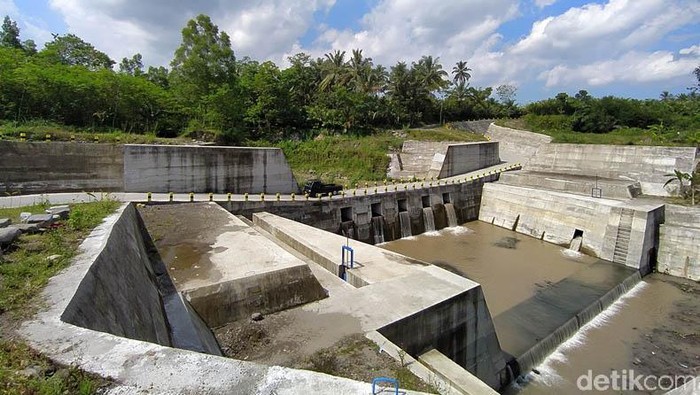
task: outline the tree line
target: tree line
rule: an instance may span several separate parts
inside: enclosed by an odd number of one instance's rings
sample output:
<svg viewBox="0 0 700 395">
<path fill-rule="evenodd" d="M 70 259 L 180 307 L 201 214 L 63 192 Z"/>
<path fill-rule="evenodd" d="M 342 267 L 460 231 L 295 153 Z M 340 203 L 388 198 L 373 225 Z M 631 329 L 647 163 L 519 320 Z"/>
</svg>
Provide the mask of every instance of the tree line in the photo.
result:
<svg viewBox="0 0 700 395">
<path fill-rule="evenodd" d="M 574 130 L 586 132 L 604 132 L 621 125 L 647 127 L 662 120 L 668 124 L 682 122 L 685 113 L 697 111 L 697 89 L 688 95 L 669 95 L 661 100 L 638 101 L 611 97 L 595 99 L 582 90 L 574 98 L 564 94 L 523 107 L 516 105 L 517 89 L 511 85 L 501 85 L 495 89 L 474 87 L 469 84 L 472 70 L 464 60 L 446 70 L 436 57 L 426 55 L 411 63 L 400 62 L 389 68 L 377 64 L 359 48 L 350 52 L 334 51 L 316 59 L 302 52 L 289 58 L 289 67 L 282 69 L 272 62 L 259 62 L 246 57 L 236 58 L 228 35 L 217 27 L 207 15 L 200 15 L 188 22 L 182 31 L 182 41 L 168 67 L 144 67 L 142 56 L 138 53 L 118 63 L 74 34 L 56 35 L 39 51 L 32 40 L 22 41 L 16 23 L 6 16 L 0 34 L 0 119 L 6 122 L 22 123 L 35 120 L 44 120 L 74 127 L 95 130 L 119 129 L 131 133 L 153 133 L 160 136 L 174 136 L 186 131 L 215 132 L 226 142 L 235 143 L 250 139 L 278 140 L 301 135 L 314 130 L 324 130 L 336 133 L 366 133 L 378 129 L 406 127 L 471 119 L 517 117 L 525 113 L 566 116 Z"/>
</svg>

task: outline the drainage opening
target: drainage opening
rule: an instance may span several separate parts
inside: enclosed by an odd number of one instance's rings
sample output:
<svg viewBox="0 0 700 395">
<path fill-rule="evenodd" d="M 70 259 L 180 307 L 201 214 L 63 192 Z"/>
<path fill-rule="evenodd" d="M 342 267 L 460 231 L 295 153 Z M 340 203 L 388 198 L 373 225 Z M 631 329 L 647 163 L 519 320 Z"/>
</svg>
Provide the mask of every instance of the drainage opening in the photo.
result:
<svg viewBox="0 0 700 395">
<path fill-rule="evenodd" d="M 372 217 L 377 217 L 382 216 L 382 214 L 381 203 L 372 203 L 371 206 Z"/>
<path fill-rule="evenodd" d="M 345 208 L 341 208 L 341 222 L 343 222 L 352 221 L 353 219 L 352 207 L 343 207 Z"/>
<path fill-rule="evenodd" d="M 448 193 L 443 193 L 442 196 L 444 205 L 445 204 L 451 203 L 450 194 Z"/>
<path fill-rule="evenodd" d="M 405 199 L 399 199 L 398 201 L 397 199 L 398 208 L 399 212 L 404 212 L 408 211 L 407 208 L 407 200 Z"/>
<path fill-rule="evenodd" d="M 426 208 L 431 207 L 430 200 L 430 196 L 428 195 L 424 196 L 422 196 L 422 204 L 423 208 Z"/>
</svg>

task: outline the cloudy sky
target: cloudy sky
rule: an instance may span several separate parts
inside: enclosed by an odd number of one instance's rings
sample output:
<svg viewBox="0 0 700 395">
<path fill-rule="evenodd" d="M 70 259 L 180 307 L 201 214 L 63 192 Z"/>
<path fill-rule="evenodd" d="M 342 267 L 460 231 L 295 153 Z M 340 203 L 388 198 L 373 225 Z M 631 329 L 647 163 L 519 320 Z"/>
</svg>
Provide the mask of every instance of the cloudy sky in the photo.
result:
<svg viewBox="0 0 700 395">
<path fill-rule="evenodd" d="M 284 67 L 288 56 L 301 51 L 318 56 L 335 49 L 346 50 L 362 47 L 365 55 L 388 67 L 399 61 L 415 61 L 425 54 L 438 56 L 448 72 L 457 60 L 467 60 L 473 71 L 472 86 L 493 86 L 506 83 L 518 85 L 518 100 L 525 102 L 553 96 L 559 92 L 574 92 L 585 89 L 597 96 L 610 94 L 634 97 L 657 97 L 663 89 L 678 94 L 694 83 L 692 70 L 700 64 L 700 0 L 328 0 L 0 0 L 0 15 L 10 15 L 21 27 L 22 39 L 33 38 L 41 48 L 53 33 L 74 33 L 119 61 L 123 57 L 141 53 L 147 65 L 167 65 L 180 41 L 180 32 L 186 21 L 200 13 L 208 14 L 219 27 L 229 33 L 237 57 L 247 56 L 259 60 L 272 60 Z"/>
</svg>

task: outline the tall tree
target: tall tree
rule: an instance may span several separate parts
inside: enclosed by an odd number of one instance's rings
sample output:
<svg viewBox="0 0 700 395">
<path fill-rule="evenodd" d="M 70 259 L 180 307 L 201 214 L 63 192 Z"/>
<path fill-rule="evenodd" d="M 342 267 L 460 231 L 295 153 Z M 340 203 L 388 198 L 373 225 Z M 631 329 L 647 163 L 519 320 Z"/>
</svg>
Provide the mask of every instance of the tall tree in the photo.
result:
<svg viewBox="0 0 700 395">
<path fill-rule="evenodd" d="M 467 84 L 471 76 L 470 71 L 473 71 L 468 66 L 466 61 L 458 61 L 452 70 L 453 78 L 453 82 L 457 85 L 463 84 Z"/>
<path fill-rule="evenodd" d="M 182 42 L 175 52 L 174 58 L 171 63 L 171 77 L 174 83 L 180 85 L 188 95 L 195 99 L 213 93 L 218 87 L 231 82 L 235 79 L 235 72 L 236 62 L 230 39 L 226 32 L 220 32 L 217 26 L 213 24 L 209 16 L 201 14 L 190 20 L 182 31 Z"/>
<path fill-rule="evenodd" d="M 20 37 L 20 30 L 15 22 L 9 16 L 5 16 L 0 33 L 0 46 L 18 49 L 23 49 L 23 47 L 19 37 Z"/>
<path fill-rule="evenodd" d="M 321 65 L 323 72 L 323 78 L 320 84 L 319 89 L 322 91 L 327 91 L 337 86 L 345 86 L 349 80 L 348 65 L 345 60 L 345 51 L 336 50 L 332 53 L 325 54 L 325 59 Z"/>
<path fill-rule="evenodd" d="M 89 43 L 72 34 L 61 36 L 54 34 L 54 40 L 46 44 L 44 49 L 38 54 L 53 63 L 58 63 L 73 66 L 77 65 L 86 67 L 90 70 L 111 69 L 115 62 L 109 58 L 106 54 L 96 49 Z"/>
<path fill-rule="evenodd" d="M 431 56 L 423 56 L 416 65 L 414 64 L 419 80 L 423 87 L 429 91 L 434 91 L 442 89 L 446 87 L 448 83 L 445 79 L 448 75 L 446 71 L 443 70 L 442 66 L 439 62 L 439 57 L 435 58 Z"/>
<path fill-rule="evenodd" d="M 142 54 L 138 53 L 129 58 L 123 58 L 119 65 L 119 69 L 120 73 L 121 73 L 133 76 L 140 76 L 144 74 L 144 66 L 142 60 Z"/>
</svg>

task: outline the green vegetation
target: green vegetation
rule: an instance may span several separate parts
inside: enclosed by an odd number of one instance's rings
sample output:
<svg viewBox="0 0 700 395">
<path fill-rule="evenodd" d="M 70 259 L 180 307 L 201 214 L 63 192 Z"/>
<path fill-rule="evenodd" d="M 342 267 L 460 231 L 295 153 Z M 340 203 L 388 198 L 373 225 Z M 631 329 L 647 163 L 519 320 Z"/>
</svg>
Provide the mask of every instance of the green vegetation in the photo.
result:
<svg viewBox="0 0 700 395">
<path fill-rule="evenodd" d="M 554 98 L 528 104 L 523 110 L 527 114 L 520 119 L 504 120 L 497 122 L 501 125 L 551 135 L 555 143 L 567 143 L 637 145 L 700 145 L 700 97 L 695 89 L 691 88 L 691 94 L 670 95 L 666 91 L 659 100 L 640 100 L 611 97 L 593 98 L 585 91 L 580 91 L 573 97 L 561 92 Z"/>
<path fill-rule="evenodd" d="M 484 136 L 446 128 L 435 129 L 412 129 L 396 132 L 383 132 L 365 136 L 339 135 L 320 135 L 311 140 L 293 141 L 284 141 L 274 144 L 266 142 L 250 142 L 251 145 L 259 145 L 264 146 L 275 145 L 282 148 L 298 182 L 302 184 L 309 179 L 318 178 L 343 185 L 353 186 L 357 183 L 374 182 L 386 179 L 386 170 L 389 164 L 388 152 L 400 150 L 402 143 L 407 139 L 432 141 L 461 141 L 465 142 L 484 141 Z"/>
<path fill-rule="evenodd" d="M 700 169 L 692 173 L 681 172 L 681 171 L 675 169 L 673 174 L 668 174 L 665 176 L 670 177 L 664 185 L 664 187 L 677 181 L 679 185 L 678 196 L 686 200 L 690 199 L 690 204 L 694 206 L 696 202 L 696 193 L 700 188 Z M 684 181 L 689 181 L 687 186 Z"/>
<path fill-rule="evenodd" d="M 51 361 L 30 350 L 28 346 L 14 337 L 13 331 L 20 321 L 27 318 L 36 311 L 36 297 L 51 277 L 67 266 L 78 251 L 78 246 L 91 230 L 118 207 L 118 202 L 108 199 L 103 199 L 99 201 L 72 205 L 69 217 L 61 226 L 36 235 L 23 235 L 0 260 L 0 328 L 2 335 L 0 342 L 0 393 L 47 394 L 92 394 L 107 381 L 87 374 L 75 368 L 55 366 Z M 47 206 L 43 204 L 35 206 L 0 210 L 0 217 L 9 218 L 18 223 L 20 212 L 43 213 Z M 27 373 L 26 368 L 34 372 Z"/>
</svg>

